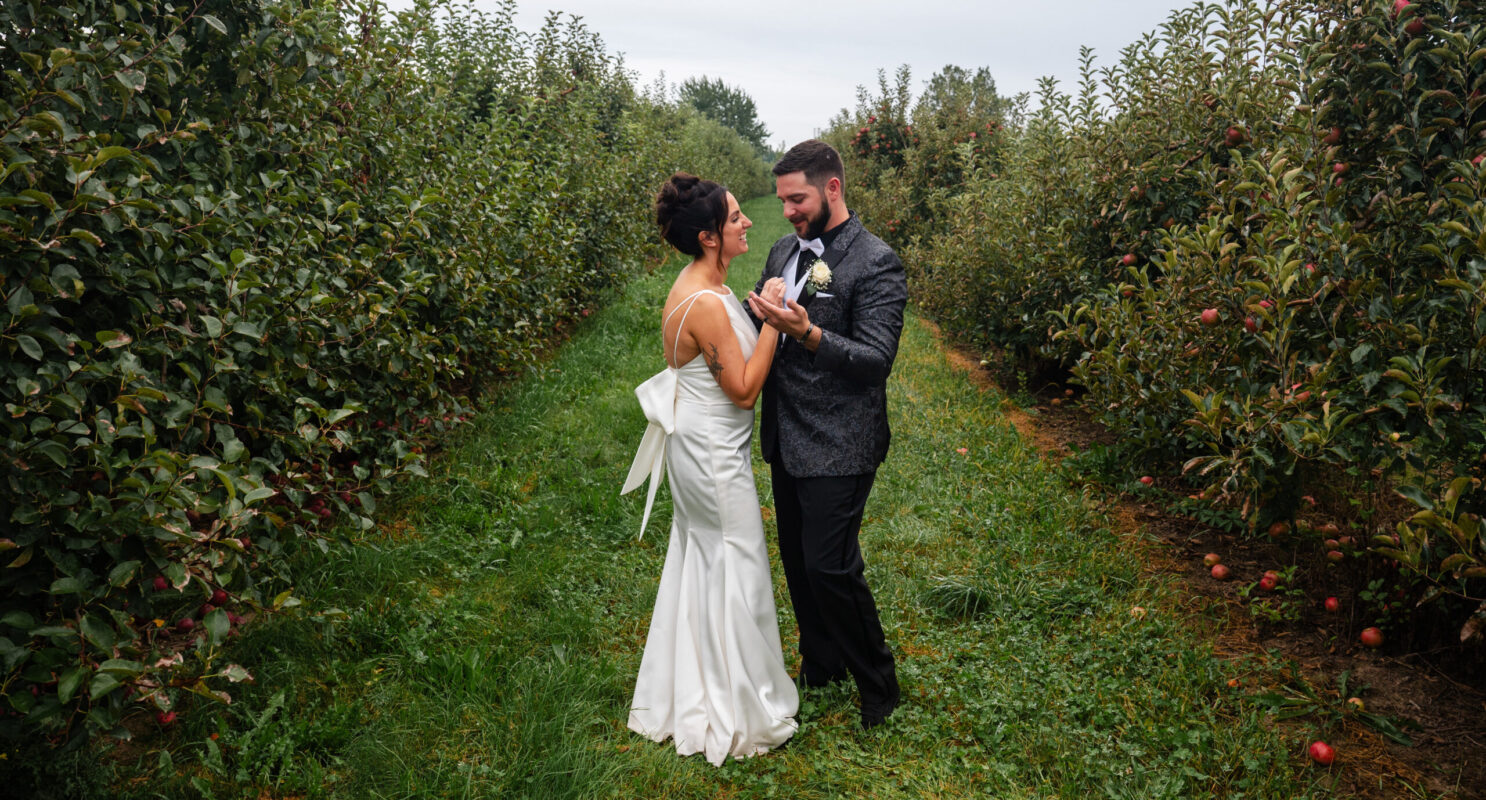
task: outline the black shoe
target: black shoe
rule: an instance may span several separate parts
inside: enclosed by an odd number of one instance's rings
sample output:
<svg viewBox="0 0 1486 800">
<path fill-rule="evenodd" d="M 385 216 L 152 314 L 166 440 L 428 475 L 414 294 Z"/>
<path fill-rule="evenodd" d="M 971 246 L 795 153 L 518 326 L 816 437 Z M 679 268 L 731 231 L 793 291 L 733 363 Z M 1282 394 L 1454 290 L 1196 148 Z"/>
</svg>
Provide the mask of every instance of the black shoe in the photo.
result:
<svg viewBox="0 0 1486 800">
<path fill-rule="evenodd" d="M 883 724 L 894 711 L 899 703 L 900 697 L 899 693 L 895 691 L 891 699 L 886 704 L 876 704 L 870 707 L 864 706 L 861 715 L 861 725 L 864 731 L 870 730 Z"/>
</svg>

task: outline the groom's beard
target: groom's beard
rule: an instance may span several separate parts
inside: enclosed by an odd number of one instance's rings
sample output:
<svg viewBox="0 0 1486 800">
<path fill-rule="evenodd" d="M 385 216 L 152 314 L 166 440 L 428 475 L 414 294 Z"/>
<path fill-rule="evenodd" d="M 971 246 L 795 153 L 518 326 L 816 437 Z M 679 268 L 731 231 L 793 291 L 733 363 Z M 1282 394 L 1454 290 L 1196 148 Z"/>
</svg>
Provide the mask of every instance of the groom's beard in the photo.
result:
<svg viewBox="0 0 1486 800">
<path fill-rule="evenodd" d="M 811 240 L 818 239 L 825 232 L 826 227 L 830 220 L 830 208 L 823 203 L 817 215 L 809 218 L 806 229 L 799 237 L 805 240 Z"/>
</svg>

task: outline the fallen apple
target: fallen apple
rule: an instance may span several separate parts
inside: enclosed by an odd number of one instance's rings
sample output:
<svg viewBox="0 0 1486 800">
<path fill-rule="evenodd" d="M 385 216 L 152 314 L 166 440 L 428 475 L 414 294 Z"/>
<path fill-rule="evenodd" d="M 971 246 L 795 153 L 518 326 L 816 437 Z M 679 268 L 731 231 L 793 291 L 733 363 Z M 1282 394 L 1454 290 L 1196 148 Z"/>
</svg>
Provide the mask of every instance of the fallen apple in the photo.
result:
<svg viewBox="0 0 1486 800">
<path fill-rule="evenodd" d="M 1376 627 L 1369 627 L 1362 630 L 1358 638 L 1364 646 L 1371 648 L 1378 648 L 1384 643 L 1384 637 L 1382 631 Z"/>
<path fill-rule="evenodd" d="M 1140 483 L 1146 486 L 1151 486 L 1154 482 L 1154 477 L 1147 475 L 1139 478 Z"/>
<path fill-rule="evenodd" d="M 1211 575 L 1215 580 L 1225 581 L 1230 577 L 1231 573 L 1230 569 L 1226 565 L 1220 564 L 1215 564 L 1211 570 Z"/>
<path fill-rule="evenodd" d="M 1318 740 L 1312 743 L 1309 748 L 1309 755 L 1312 760 L 1323 766 L 1328 766 L 1333 763 L 1335 756 L 1334 748 L 1323 741 Z"/>
<path fill-rule="evenodd" d="M 1204 556 L 1203 562 L 1205 566 L 1210 567 L 1217 565 L 1221 562 L 1221 557 L 1215 553 L 1209 553 Z"/>
<path fill-rule="evenodd" d="M 1324 601 L 1323 605 L 1326 611 L 1334 613 L 1339 611 L 1341 606 L 1339 599 L 1334 596 L 1329 596 Z"/>
</svg>

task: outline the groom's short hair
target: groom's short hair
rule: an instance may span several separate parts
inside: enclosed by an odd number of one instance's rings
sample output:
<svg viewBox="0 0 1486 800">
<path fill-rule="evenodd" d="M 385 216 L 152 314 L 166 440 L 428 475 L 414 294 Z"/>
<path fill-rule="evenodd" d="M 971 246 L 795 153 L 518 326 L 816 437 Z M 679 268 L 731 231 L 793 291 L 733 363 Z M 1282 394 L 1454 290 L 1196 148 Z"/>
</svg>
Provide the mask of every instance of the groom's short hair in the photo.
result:
<svg viewBox="0 0 1486 800">
<path fill-rule="evenodd" d="M 799 143 L 789 149 L 772 168 L 772 174 L 777 177 L 796 172 L 803 172 L 808 183 L 824 191 L 826 182 L 832 177 L 836 177 L 844 185 L 844 168 L 839 154 L 831 145 L 819 140 L 811 139 Z"/>
</svg>

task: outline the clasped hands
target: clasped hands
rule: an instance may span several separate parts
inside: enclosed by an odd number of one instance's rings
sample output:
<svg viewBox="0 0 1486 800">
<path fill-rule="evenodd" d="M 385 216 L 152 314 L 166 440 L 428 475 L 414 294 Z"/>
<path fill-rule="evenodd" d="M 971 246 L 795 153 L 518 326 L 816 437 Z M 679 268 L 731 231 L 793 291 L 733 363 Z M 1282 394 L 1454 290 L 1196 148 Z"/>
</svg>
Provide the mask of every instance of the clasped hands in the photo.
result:
<svg viewBox="0 0 1486 800">
<path fill-rule="evenodd" d="M 794 300 L 785 300 L 785 284 L 782 278 L 775 277 L 765 282 L 761 293 L 751 291 L 746 299 L 754 315 L 777 330 L 797 339 L 806 333 L 810 326 L 807 310 Z"/>
</svg>

